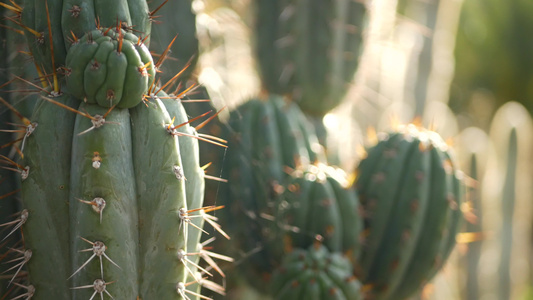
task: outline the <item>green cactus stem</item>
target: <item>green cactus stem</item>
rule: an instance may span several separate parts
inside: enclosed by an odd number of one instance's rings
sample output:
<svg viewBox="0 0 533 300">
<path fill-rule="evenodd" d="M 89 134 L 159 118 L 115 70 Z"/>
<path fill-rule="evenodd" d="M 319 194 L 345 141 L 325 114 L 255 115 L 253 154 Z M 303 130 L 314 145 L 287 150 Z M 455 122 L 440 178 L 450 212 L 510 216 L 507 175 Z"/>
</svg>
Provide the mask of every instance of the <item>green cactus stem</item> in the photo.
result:
<svg viewBox="0 0 533 300">
<path fill-rule="evenodd" d="M 379 143 L 368 151 L 368 157 L 361 162 L 358 168 L 359 177 L 355 185 L 363 206 L 365 221 L 363 249 L 360 260 L 362 269 L 362 281 L 372 287 L 371 293 L 375 299 L 405 299 L 414 293 L 419 287 L 433 276 L 449 255 L 455 243 L 455 238 L 462 216 L 460 208 L 463 196 L 461 173 L 457 171 L 449 152 L 449 148 L 435 132 L 422 129 L 410 124 L 399 128 L 397 132 L 384 135 Z"/>
<path fill-rule="evenodd" d="M 87 33 L 73 45 L 69 51 L 66 59 L 67 81 L 67 86 L 74 96 L 88 103 L 96 103 L 104 107 L 112 107 L 129 108 L 134 107 L 143 101 L 143 97 L 153 84 L 155 73 L 155 66 L 149 51 L 140 38 L 119 28 L 120 30 L 100 28 Z"/>
</svg>

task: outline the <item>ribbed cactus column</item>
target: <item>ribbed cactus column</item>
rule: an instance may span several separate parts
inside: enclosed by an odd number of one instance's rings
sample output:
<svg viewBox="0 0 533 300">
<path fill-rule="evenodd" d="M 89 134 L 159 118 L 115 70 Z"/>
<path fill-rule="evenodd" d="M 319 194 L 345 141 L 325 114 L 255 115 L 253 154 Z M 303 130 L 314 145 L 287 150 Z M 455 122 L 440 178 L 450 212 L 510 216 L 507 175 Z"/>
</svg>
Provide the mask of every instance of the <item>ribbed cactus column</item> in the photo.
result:
<svg viewBox="0 0 533 300">
<path fill-rule="evenodd" d="M 457 171 L 446 144 L 436 133 L 419 128 L 413 125 L 407 125 L 387 135 L 383 135 L 381 141 L 368 151 L 368 155 L 358 167 L 357 192 L 361 198 L 365 219 L 364 234 L 365 238 L 360 259 L 362 270 L 362 281 L 372 287 L 371 294 L 378 299 L 404 299 L 414 293 L 421 285 L 432 277 L 447 258 L 455 244 L 455 236 L 458 231 L 462 215 L 460 208 L 463 196 L 461 173 Z"/>
</svg>

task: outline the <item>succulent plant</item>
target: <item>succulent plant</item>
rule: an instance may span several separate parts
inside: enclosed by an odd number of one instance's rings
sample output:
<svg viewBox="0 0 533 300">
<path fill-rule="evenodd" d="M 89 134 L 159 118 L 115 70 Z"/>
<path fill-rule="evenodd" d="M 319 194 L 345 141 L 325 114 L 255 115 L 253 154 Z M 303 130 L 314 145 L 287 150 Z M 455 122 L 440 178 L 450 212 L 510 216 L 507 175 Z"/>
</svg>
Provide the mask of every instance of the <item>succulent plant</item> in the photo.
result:
<svg viewBox="0 0 533 300">
<path fill-rule="evenodd" d="M 352 275 L 352 266 L 349 260 L 338 253 L 332 253 L 324 246 L 318 243 L 305 250 L 301 249 L 296 249 L 285 256 L 281 265 L 274 273 L 272 288 L 276 299 L 284 300 L 295 299 L 318 299 L 316 300 L 337 299 L 354 300 L 363 299 L 360 292 L 361 288 L 361 283 Z"/>
<path fill-rule="evenodd" d="M 355 185 L 361 201 L 364 213 L 364 239 L 360 261 L 362 282 L 372 287 L 370 294 L 376 299 L 404 299 L 413 294 L 421 285 L 429 280 L 446 260 L 455 244 L 455 236 L 458 232 L 462 214 L 460 208 L 463 200 L 462 175 L 456 168 L 446 143 L 434 132 L 410 124 L 406 126 L 400 126 L 396 132 L 381 135 L 378 144 L 368 150 L 368 155 L 358 166 L 358 178 Z"/>
</svg>

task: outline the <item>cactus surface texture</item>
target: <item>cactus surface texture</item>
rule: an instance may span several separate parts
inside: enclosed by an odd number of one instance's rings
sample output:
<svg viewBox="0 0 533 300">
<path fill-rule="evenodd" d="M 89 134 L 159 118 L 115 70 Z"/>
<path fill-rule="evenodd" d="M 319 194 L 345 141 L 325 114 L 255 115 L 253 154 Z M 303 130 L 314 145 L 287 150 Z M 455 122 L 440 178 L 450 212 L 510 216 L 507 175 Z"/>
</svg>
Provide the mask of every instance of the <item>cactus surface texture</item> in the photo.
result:
<svg viewBox="0 0 533 300">
<path fill-rule="evenodd" d="M 356 71 L 362 46 L 363 30 L 365 26 L 367 9 L 364 1 L 343 0 L 337 1 L 307 0 L 303 1 L 283 0 L 258 0 L 256 4 L 256 30 L 257 34 L 256 51 L 264 87 L 271 93 L 290 95 L 306 113 L 322 116 L 341 102 Z"/>
<path fill-rule="evenodd" d="M 360 261 L 362 282 L 372 287 L 371 294 L 375 299 L 404 299 L 410 296 L 432 277 L 443 264 L 453 248 L 462 216 L 460 209 L 464 193 L 461 179 L 462 175 L 456 168 L 446 143 L 435 133 L 410 124 L 399 128 L 397 132 L 381 135 L 381 140 L 372 148 L 368 150 L 368 155 L 359 165 L 356 187 L 362 203 L 364 218 L 364 239 Z"/>
</svg>

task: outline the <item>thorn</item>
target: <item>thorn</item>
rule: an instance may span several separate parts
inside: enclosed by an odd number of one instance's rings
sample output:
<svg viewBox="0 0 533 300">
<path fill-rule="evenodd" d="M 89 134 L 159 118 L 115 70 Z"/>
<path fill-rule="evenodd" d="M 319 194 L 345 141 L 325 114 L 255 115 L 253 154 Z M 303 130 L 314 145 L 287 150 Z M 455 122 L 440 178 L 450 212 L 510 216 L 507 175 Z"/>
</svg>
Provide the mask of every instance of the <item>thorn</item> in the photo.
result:
<svg viewBox="0 0 533 300">
<path fill-rule="evenodd" d="M 204 113 L 199 116 L 196 117 L 180 124 L 175 126 L 172 126 L 175 119 L 175 117 L 173 117 L 171 124 L 170 123 L 167 127 L 167 131 L 172 134 L 177 135 L 177 132 L 175 132 L 177 128 L 180 128 L 205 116 L 210 113 L 210 111 L 205 113 Z"/>
<path fill-rule="evenodd" d="M 181 232 L 181 228 L 183 223 L 185 223 L 192 226 L 206 234 L 210 234 L 209 233 L 205 231 L 205 230 L 191 222 L 192 218 L 203 217 L 200 215 L 191 215 L 192 212 L 195 212 L 201 210 L 199 209 L 190 210 L 186 211 L 185 208 L 180 208 L 179 211 L 179 217 L 181 221 L 179 226 L 179 230 L 177 231 Z"/>
<path fill-rule="evenodd" d="M 167 82 L 161 89 L 163 89 L 167 87 L 168 85 L 170 88 L 170 84 L 177 80 L 190 65 L 192 63 L 189 61 L 180 71 L 169 80 Z M 159 60 L 163 57 L 162 55 L 158 61 L 159 63 Z M 167 93 L 167 95 L 169 91 L 165 90 Z"/>
<path fill-rule="evenodd" d="M 16 194 L 21 191 L 21 189 L 18 189 L 14 190 L 3 195 L 0 195 L 0 200 L 6 198 L 15 194 Z"/>
<path fill-rule="evenodd" d="M 100 295 L 103 300 L 103 294 L 104 292 L 110 297 L 113 299 L 115 298 L 106 290 L 106 286 L 115 282 L 116 281 L 114 281 L 107 283 L 102 279 L 96 279 L 93 283 L 92 285 L 88 285 L 70 288 L 73 289 L 78 289 L 93 288 L 95 291 L 89 300 L 92 300 L 97 293 L 100 294 Z"/>
<path fill-rule="evenodd" d="M 213 259 L 214 258 L 222 260 L 229 262 L 234 262 L 234 259 L 228 256 L 223 255 L 212 252 L 205 249 L 206 248 L 204 247 L 216 239 L 213 237 L 200 244 L 201 248 L 200 253 L 200 257 L 202 258 L 214 269 L 223 277 L 225 277 L 225 275 L 218 265 Z"/>
<path fill-rule="evenodd" d="M 29 216 L 29 212 L 25 209 L 20 213 L 20 217 L 13 221 L 8 222 L 1 224 L 0 223 L 0 227 L 14 225 L 13 228 L 0 242 L 2 242 L 5 240 L 23 225 L 27 220 Z"/>
<path fill-rule="evenodd" d="M 0 155 L 0 158 L 2 158 L 4 162 L 13 167 L 15 168 L 5 167 L 0 167 L 1 168 L 7 169 L 10 170 L 17 172 L 21 174 L 21 179 L 24 180 L 29 176 L 29 172 L 30 168 L 29 166 L 23 167 L 24 166 L 18 164 L 4 155 Z"/>
<path fill-rule="evenodd" d="M 41 87 L 25 79 L 15 75 L 14 77 L 36 88 L 42 92 L 48 94 L 50 94 L 50 92 L 45 89 L 48 85 Z M 41 79 L 41 83 L 46 77 L 47 76 L 41 76 L 40 74 L 42 73 L 39 73 Z M 40 72 L 40 69 L 38 69 L 38 72 Z"/>
<path fill-rule="evenodd" d="M 191 298 L 186 294 L 194 295 L 192 296 L 198 297 L 202 299 L 209 300 L 213 300 L 213 299 L 202 295 L 195 292 L 190 291 L 186 289 L 187 286 L 198 282 L 198 280 L 196 280 L 196 281 L 185 284 L 182 282 L 178 282 L 176 285 L 176 290 L 181 297 L 187 300 L 191 300 Z"/>
<path fill-rule="evenodd" d="M 123 33 L 119 26 L 118 28 L 117 29 L 119 35 L 118 38 L 118 43 L 117 52 L 120 53 L 121 53 L 124 38 L 123 37 Z M 118 23 L 120 27 L 122 23 L 120 22 Z"/>
<path fill-rule="evenodd" d="M 81 202 L 85 204 L 91 205 L 94 211 L 98 213 L 100 217 L 100 223 L 101 225 L 103 211 L 106 205 L 106 201 L 102 198 L 101 197 L 97 197 L 92 200 L 93 201 L 88 201 L 77 198 L 76 199 Z"/>
<path fill-rule="evenodd" d="M 209 175 L 206 175 L 208 174 L 204 175 L 204 179 L 212 180 L 220 182 L 227 183 L 228 181 L 229 180 L 218 177 Z"/>
<path fill-rule="evenodd" d="M 4 99 L 1 96 L 0 98 L 0 102 L 1 102 L 18 117 L 23 123 L 25 126 L 31 125 L 31 121 L 23 116 L 19 111 L 8 102 Z M 8 82 L 8 83 L 12 82 L 14 79 Z M 1 88 L 6 85 L 2 85 L 0 88 Z"/>
<path fill-rule="evenodd" d="M 186 95 L 187 93 L 187 92 L 191 91 L 191 92 L 195 90 L 195 89 L 199 87 L 200 86 L 196 84 L 192 84 L 191 86 L 180 93 L 178 94 L 176 94 L 180 87 L 178 85 L 178 88 L 171 94 L 175 95 L 176 98 L 180 99 Z"/>
<path fill-rule="evenodd" d="M 15 249 L 11 249 L 22 254 L 22 256 L 6 262 L 4 263 L 10 263 L 19 261 L 21 261 L 3 272 L 1 273 L 3 274 L 17 268 L 16 272 L 15 273 L 12 277 L 8 284 L 8 286 L 12 284 L 13 281 L 17 276 L 21 270 L 24 265 L 31 259 L 32 255 L 32 251 L 30 250 L 23 251 Z"/>
<path fill-rule="evenodd" d="M 179 249 L 177 255 L 179 260 L 181 261 L 188 272 L 193 278 L 197 279 L 197 278 L 194 272 L 188 267 L 187 263 L 188 263 L 195 267 L 203 272 L 204 272 L 210 276 L 214 276 L 205 269 L 201 267 L 197 264 L 187 258 L 187 256 L 192 256 L 199 255 L 199 253 L 186 253 L 183 249 Z"/>
<path fill-rule="evenodd" d="M 20 299 L 24 297 L 27 297 L 26 300 L 30 299 L 34 296 L 35 290 L 36 290 L 34 286 L 30 284 L 31 285 L 25 286 L 24 285 L 14 282 L 12 283 L 17 286 L 27 290 L 27 292 L 16 297 L 11 299 L 12 300 Z"/>
<path fill-rule="evenodd" d="M 104 278 L 103 271 L 103 263 L 102 256 L 105 258 L 115 266 L 121 270 L 120 266 L 119 266 L 106 255 L 105 252 L 107 248 L 103 242 L 99 241 L 92 242 L 82 237 L 80 237 L 82 240 L 92 245 L 94 247 L 87 249 L 81 250 L 78 252 L 85 252 L 92 251 L 93 253 L 88 260 L 83 263 L 81 267 L 78 268 L 67 280 L 71 278 L 85 267 L 90 261 L 96 257 L 98 257 L 100 262 L 101 276 L 103 278 Z"/>
<path fill-rule="evenodd" d="M 166 48 L 158 59 L 156 63 L 155 64 L 156 69 L 159 69 L 160 67 L 163 63 L 167 56 L 170 49 L 175 41 L 177 37 L 177 35 L 176 35 Z"/>
<path fill-rule="evenodd" d="M 56 71 L 55 64 L 54 50 L 53 43 L 51 25 L 49 10 L 47 0 L 45 0 L 45 4 L 47 17 L 48 30 L 50 47 L 51 55 L 51 60 L 53 76 L 54 85 L 53 86 L 54 92 L 59 93 L 60 93 L 59 84 Z"/>
<path fill-rule="evenodd" d="M 154 14 L 162 8 L 168 1 L 169 0 L 166 0 L 155 9 L 151 12 L 149 12 L 149 17 L 151 21 L 153 17 L 154 19 Z"/>
<path fill-rule="evenodd" d="M 210 117 L 206 120 L 194 128 L 197 130 L 197 131 L 204 127 L 207 124 L 219 115 L 223 110 L 227 108 L 227 106 L 224 106 L 212 116 Z"/>
<path fill-rule="evenodd" d="M 2 6 L 7 9 L 19 15 L 22 13 L 22 8 L 17 5 L 18 6 L 13 6 L 0 2 L 0 6 Z M 13 1 L 12 4 L 15 4 Z"/>
</svg>

